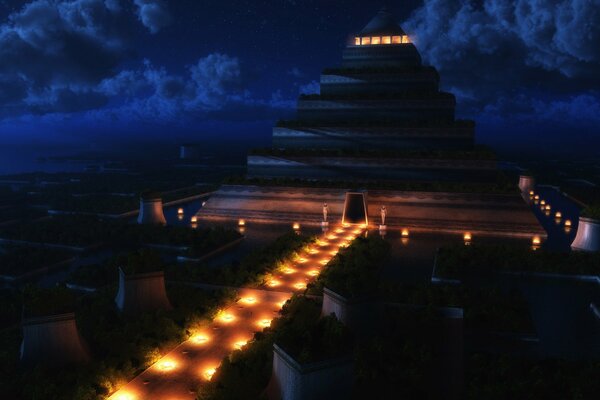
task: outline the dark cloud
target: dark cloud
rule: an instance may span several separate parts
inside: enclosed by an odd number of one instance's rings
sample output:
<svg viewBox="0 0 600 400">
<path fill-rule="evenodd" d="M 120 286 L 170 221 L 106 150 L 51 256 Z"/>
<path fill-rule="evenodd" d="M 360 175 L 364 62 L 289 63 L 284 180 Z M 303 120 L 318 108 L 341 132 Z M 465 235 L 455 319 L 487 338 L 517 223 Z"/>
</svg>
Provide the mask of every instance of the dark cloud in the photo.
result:
<svg viewBox="0 0 600 400">
<path fill-rule="evenodd" d="M 138 16 L 143 25 L 149 29 L 151 33 L 156 33 L 161 29 L 171 24 L 172 18 L 168 9 L 166 2 L 161 0 L 134 0 L 134 2 L 138 8 Z"/>
<path fill-rule="evenodd" d="M 597 92 L 590 91 L 590 87 L 600 87 L 600 27 L 600 0 L 499 0 L 465 1 L 425 0 L 423 6 L 415 10 L 403 26 L 412 36 L 426 63 L 436 66 L 440 70 L 443 86 L 457 94 L 459 104 L 467 114 L 505 110 L 506 115 L 524 115 L 524 111 L 539 114 L 541 118 L 550 118 L 552 114 L 545 111 L 556 107 L 571 110 L 564 118 L 576 117 L 575 109 L 591 101 L 594 105 L 600 102 Z"/>
<path fill-rule="evenodd" d="M 117 71 L 130 52 L 132 33 L 131 20 L 134 16 L 126 12 L 124 5 L 131 4 L 129 0 L 35 0 L 26 4 L 19 10 L 10 14 L 0 28 L 0 106 L 3 106 L 0 117 L 15 116 L 28 113 L 37 114 L 75 112 L 101 107 L 108 103 L 111 97 L 121 93 L 127 96 L 138 92 L 142 77 L 132 75 L 132 71 Z M 140 21 L 153 32 L 166 25 L 170 18 L 165 2 L 135 0 Z M 173 79 L 162 82 L 158 90 L 166 98 L 180 95 L 184 83 Z"/>
<path fill-rule="evenodd" d="M 245 76 L 240 59 L 225 54 L 214 53 L 200 59 L 188 68 L 186 74 L 181 76 L 171 74 L 163 68 L 154 66 L 147 60 L 139 70 L 122 71 L 115 76 L 105 80 L 99 86 L 99 92 L 115 97 L 124 96 L 130 98 L 124 104 L 94 112 L 94 118 L 151 120 L 178 123 L 201 119 L 260 120 L 264 118 L 275 119 L 276 110 L 291 109 L 295 104 L 295 99 L 288 99 L 279 92 L 274 93 L 269 99 L 256 98 L 246 87 Z"/>
<path fill-rule="evenodd" d="M 570 121 L 582 124 L 588 124 L 596 126 L 600 123 L 600 97 L 597 93 L 591 92 L 582 94 L 551 99 L 542 99 L 538 97 L 532 97 L 525 94 L 520 94 L 510 97 L 500 97 L 494 102 L 484 106 L 481 114 L 483 118 L 490 120 L 511 120 L 515 122 L 527 120 L 533 122 L 538 121 L 564 123 Z"/>
<path fill-rule="evenodd" d="M 320 92 L 320 84 L 318 81 L 314 80 L 309 83 L 302 85 L 299 86 L 299 94 L 319 94 Z"/>
<path fill-rule="evenodd" d="M 127 23 L 119 10 L 112 5 L 101 0 L 52 1 L 38 0 L 27 4 L 19 11 L 10 15 L 7 22 L 0 26 L 0 91 L 13 94 L 3 96 L 0 104 L 10 107 L 8 112 L 14 114 L 19 112 L 36 112 L 69 111 L 69 105 L 75 105 L 78 111 L 83 103 L 95 106 L 101 103 L 95 95 L 93 102 L 85 98 L 101 80 L 112 75 L 123 57 L 127 32 Z M 74 101 L 73 96 L 83 96 L 79 101 Z M 15 90 L 15 82 L 19 82 L 20 90 Z"/>
<path fill-rule="evenodd" d="M 288 71 L 288 75 L 290 75 L 294 77 L 295 78 L 302 78 L 306 75 L 297 67 L 295 67 Z"/>
<path fill-rule="evenodd" d="M 513 55 L 505 62 L 522 66 L 539 67 L 549 71 L 558 71 L 569 77 L 576 76 L 598 66 L 600 62 L 600 27 L 597 23 L 600 19 L 600 0 L 508 0 L 460 1 L 426 0 L 423 6 L 415 11 L 404 24 L 405 28 L 416 35 L 415 40 L 428 61 L 435 65 L 442 66 L 455 63 L 469 62 L 469 55 L 487 55 L 496 60 L 499 54 Z"/>
</svg>

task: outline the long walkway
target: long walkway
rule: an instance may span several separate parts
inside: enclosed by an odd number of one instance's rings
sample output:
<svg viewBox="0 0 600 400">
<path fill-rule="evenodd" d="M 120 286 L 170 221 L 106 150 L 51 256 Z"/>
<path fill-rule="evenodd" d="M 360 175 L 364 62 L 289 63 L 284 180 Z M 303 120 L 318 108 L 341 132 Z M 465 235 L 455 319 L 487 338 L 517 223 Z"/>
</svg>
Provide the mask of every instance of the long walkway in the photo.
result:
<svg viewBox="0 0 600 400">
<path fill-rule="evenodd" d="M 110 397 L 113 400 L 168 399 L 195 399 L 197 385 L 210 379 L 223 358 L 243 345 L 253 337 L 254 333 L 268 327 L 283 305 L 294 293 L 303 291 L 308 283 L 316 278 L 325 264 L 343 247 L 349 244 L 363 230 L 355 226 L 337 226 L 333 227 L 306 251 L 300 254 L 298 259 L 290 262 L 283 268 L 275 273 L 262 289 L 240 288 L 237 303 L 227 305 L 206 329 L 182 343 Z"/>
</svg>

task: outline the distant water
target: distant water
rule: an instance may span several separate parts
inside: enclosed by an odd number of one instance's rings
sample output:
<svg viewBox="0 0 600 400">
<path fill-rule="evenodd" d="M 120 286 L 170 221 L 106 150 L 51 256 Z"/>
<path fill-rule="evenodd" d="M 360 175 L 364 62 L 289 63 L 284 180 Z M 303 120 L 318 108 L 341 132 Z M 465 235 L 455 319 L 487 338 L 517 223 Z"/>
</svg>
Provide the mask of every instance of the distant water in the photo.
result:
<svg viewBox="0 0 600 400">
<path fill-rule="evenodd" d="M 0 175 L 33 172 L 80 172 L 84 170 L 86 164 L 69 162 L 60 162 L 51 160 L 48 158 L 70 154 L 73 150 L 58 153 L 56 149 L 38 149 L 21 146 L 4 145 L 0 144 Z"/>
</svg>

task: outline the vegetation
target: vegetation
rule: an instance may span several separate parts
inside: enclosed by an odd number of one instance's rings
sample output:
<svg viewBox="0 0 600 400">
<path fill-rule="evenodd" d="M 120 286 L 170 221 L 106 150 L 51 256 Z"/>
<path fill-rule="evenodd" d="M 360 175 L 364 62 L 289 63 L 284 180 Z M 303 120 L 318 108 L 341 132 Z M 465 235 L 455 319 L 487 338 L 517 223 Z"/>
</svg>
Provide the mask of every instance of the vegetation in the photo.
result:
<svg viewBox="0 0 600 400">
<path fill-rule="evenodd" d="M 381 326 L 368 337 L 356 343 L 355 358 L 355 378 L 353 390 L 353 399 L 377 398 L 388 398 L 391 392 L 395 398 L 417 399 L 438 397 L 431 395 L 430 390 L 438 387 L 444 375 L 435 374 L 435 362 L 440 356 L 438 346 L 442 334 L 440 314 L 433 308 L 418 309 L 398 308 L 387 308 Z"/>
<path fill-rule="evenodd" d="M 22 314 L 22 293 L 16 290 L 7 288 L 0 288 L 0 332 L 6 328 L 11 326 L 19 322 Z"/>
<path fill-rule="evenodd" d="M 275 336 L 275 343 L 300 364 L 304 364 L 333 359 L 351 354 L 352 345 L 351 336 L 347 328 L 333 316 L 321 317 L 321 304 L 305 297 L 297 297 L 282 313 L 283 319 L 273 326 L 276 331 Z"/>
<path fill-rule="evenodd" d="M 280 317 L 272 321 L 271 327 L 255 335 L 254 339 L 241 350 L 236 351 L 229 357 L 224 359 L 209 384 L 201 388 L 198 398 L 202 400 L 215 399 L 238 399 L 242 398 L 253 399 L 259 398 L 260 394 L 267 384 L 272 372 L 273 346 L 275 342 L 299 362 L 304 363 L 340 357 L 350 353 L 352 346 L 351 336 L 346 328 L 333 317 L 320 318 L 321 305 L 315 300 L 300 296 L 296 296 L 285 305 L 280 313 Z"/>
<path fill-rule="evenodd" d="M 75 305 L 75 298 L 71 292 L 63 286 L 58 286 L 53 288 L 45 289 L 40 288 L 30 285 L 24 287 L 23 296 L 23 305 L 24 303 L 23 314 L 27 317 L 41 317 L 73 312 Z"/>
<path fill-rule="evenodd" d="M 72 246 L 88 246 L 100 243 L 103 240 L 110 237 L 114 232 L 114 224 L 101 221 L 94 217 L 74 216 L 56 216 L 45 219 L 24 224 L 21 224 L 5 227 L 0 230 L 0 237 L 7 239 L 31 242 L 45 244 L 56 244 Z"/>
<path fill-rule="evenodd" d="M 389 256 L 390 246 L 388 242 L 375 234 L 367 238 L 358 237 L 347 247 L 341 250 L 327 265 L 314 283 L 309 284 L 310 293 L 321 294 L 324 286 L 347 298 L 357 298 L 376 295 L 379 287 L 381 267 L 385 259 Z"/>
<path fill-rule="evenodd" d="M 435 308 L 444 307 L 456 307 L 463 308 L 466 327 L 475 331 L 497 332 L 533 333 L 534 329 L 527 302 L 519 292 L 513 291 L 506 293 L 497 289 L 431 285 L 405 285 L 380 279 L 380 268 L 389 254 L 389 243 L 377 236 L 366 238 L 356 238 L 350 246 L 342 250 L 329 262 L 315 282 L 309 285 L 309 293 L 321 296 L 324 286 L 347 298 L 375 297 L 377 300 L 389 303 L 423 306 Z"/>
<path fill-rule="evenodd" d="M 143 244 L 153 244 L 188 247 L 186 254 L 191 257 L 200 257 L 218 248 L 242 237 L 238 231 L 221 227 L 209 228 L 199 228 L 195 229 L 187 227 L 177 226 L 169 226 L 133 225 L 131 224 L 126 226 L 126 231 L 124 231 L 124 236 L 129 243 L 136 242 Z"/>
<path fill-rule="evenodd" d="M 195 229 L 179 226 L 161 226 L 130 224 L 124 221 L 104 220 L 91 216 L 55 216 L 50 218 L 30 223 L 6 227 L 0 230 L 0 237 L 29 242 L 75 246 L 88 246 L 101 243 L 109 243 L 119 247 L 146 244 L 155 244 L 190 247 L 190 255 L 199 256 L 211 251 L 218 247 L 242 236 L 237 231 L 220 228 L 213 228 Z"/>
<path fill-rule="evenodd" d="M 38 366 L 30 370 L 23 370 L 18 367 L 20 327 L 0 331 L 0 387 L 5 398 L 34 399 L 102 399 L 152 364 L 165 352 L 188 337 L 199 328 L 207 324 L 225 298 L 234 298 L 230 292 L 208 292 L 184 286 L 167 286 L 168 294 L 174 310 L 142 314 L 135 318 L 124 318 L 118 313 L 114 304 L 115 290 L 109 289 L 79 299 L 75 304 L 75 309 L 78 327 L 93 353 L 93 361 L 84 368 L 78 367 L 55 369 Z"/>
<path fill-rule="evenodd" d="M 167 270 L 168 278 L 179 280 L 190 280 L 227 286 L 258 285 L 264 282 L 268 274 L 280 266 L 287 260 L 294 257 L 306 246 L 315 239 L 303 236 L 291 231 L 278 238 L 272 243 L 261 249 L 257 249 L 249 254 L 239 262 L 235 261 L 230 264 L 213 269 L 200 267 L 190 263 L 183 266 L 174 266 Z"/>
<path fill-rule="evenodd" d="M 37 196 L 50 201 L 50 209 L 69 212 L 97 214 L 118 215 L 139 209 L 139 197 L 145 193 L 154 193 L 166 203 L 205 193 L 215 188 L 208 186 L 194 186 L 168 191 L 163 193 L 144 191 L 139 194 L 106 194 L 74 195 L 70 193 L 61 192 L 57 193 L 42 193 Z"/>
<path fill-rule="evenodd" d="M 402 150 L 384 149 L 378 150 L 358 148 L 354 149 L 303 149 L 296 148 L 278 149 L 274 148 L 256 149 L 251 151 L 251 155 L 258 155 L 288 157 L 298 156 L 299 157 L 348 157 L 369 158 L 382 157 L 404 159 L 414 159 L 467 160 L 496 160 L 495 153 L 488 148 L 483 146 L 479 146 L 471 151 L 455 150 Z"/>
<path fill-rule="evenodd" d="M 573 275 L 577 274 L 600 275 L 600 255 L 593 253 L 578 252 L 564 253 L 558 253 L 547 251 L 542 249 L 535 251 L 526 246 L 504 245 L 474 245 L 468 246 L 457 246 L 441 248 L 438 254 L 435 273 L 437 277 L 462 279 L 469 277 L 479 277 L 491 274 L 498 271 L 553 273 Z"/>
<path fill-rule="evenodd" d="M 99 288 L 117 281 L 118 277 L 118 264 L 114 262 L 114 258 L 107 262 L 100 264 L 90 264 L 81 266 L 70 273 L 66 283 L 89 288 Z"/>
<path fill-rule="evenodd" d="M 114 264 L 120 267 L 124 273 L 129 275 L 134 274 L 140 274 L 160 271 L 164 269 L 164 265 L 159 252 L 147 249 L 143 249 L 127 254 L 122 254 L 116 258 L 116 262 Z"/>
<path fill-rule="evenodd" d="M 0 275 L 11 276 L 17 277 L 42 268 L 51 266 L 60 262 L 68 260 L 72 257 L 71 253 L 67 251 L 47 248 L 35 248 L 23 246 L 17 246 L 10 245 L 6 246 L 0 246 Z"/>
<path fill-rule="evenodd" d="M 119 268 L 122 268 L 125 274 L 146 273 L 165 270 L 165 266 L 159 252 L 151 249 L 142 249 L 131 252 L 123 252 L 113 257 L 103 264 L 94 264 L 82 266 L 70 273 L 68 283 L 86 287 L 99 288 L 117 281 Z"/>
<path fill-rule="evenodd" d="M 458 307 L 464 310 L 464 321 L 466 329 L 482 332 L 534 333 L 535 331 L 528 304 L 520 292 L 514 291 L 504 292 L 496 288 L 487 288 L 456 286 L 430 285 L 411 285 L 399 284 L 385 281 L 380 284 L 379 292 L 382 299 L 388 302 L 433 307 Z"/>
<path fill-rule="evenodd" d="M 259 333 L 240 351 L 236 351 L 229 357 L 224 359 L 210 383 L 200 388 L 199 400 L 258 399 L 266 386 L 272 373 L 273 343 L 277 343 L 299 361 L 308 362 L 340 357 L 349 354 L 354 348 L 355 382 L 347 382 L 353 386 L 354 398 L 384 398 L 392 392 L 400 398 L 424 398 L 433 378 L 432 363 L 440 353 L 436 345 L 439 336 L 440 316 L 434 309 L 419 310 L 391 309 L 386 311 L 384 326 L 372 335 L 354 343 L 346 328 L 333 317 L 320 318 L 320 305 L 315 300 L 296 295 L 283 309 L 280 317 L 274 320 L 269 328 Z"/>
<path fill-rule="evenodd" d="M 600 392 L 600 362 L 594 361 L 530 360 L 508 355 L 479 354 L 474 354 L 467 360 L 466 371 L 466 399 L 488 399 L 492 400 L 509 399 L 592 399 L 597 397 Z"/>
<path fill-rule="evenodd" d="M 600 204 L 596 203 L 596 204 L 591 205 L 584 208 L 581 212 L 581 216 L 584 217 L 596 220 L 600 220 Z"/>
<path fill-rule="evenodd" d="M 53 195 L 50 205 L 50 209 L 54 210 L 72 212 L 106 214 L 117 215 L 136 210 L 139 208 L 139 198 L 132 196 L 128 196 L 104 194 L 98 194 L 87 196 L 79 196 L 75 197 L 69 194 Z"/>
</svg>

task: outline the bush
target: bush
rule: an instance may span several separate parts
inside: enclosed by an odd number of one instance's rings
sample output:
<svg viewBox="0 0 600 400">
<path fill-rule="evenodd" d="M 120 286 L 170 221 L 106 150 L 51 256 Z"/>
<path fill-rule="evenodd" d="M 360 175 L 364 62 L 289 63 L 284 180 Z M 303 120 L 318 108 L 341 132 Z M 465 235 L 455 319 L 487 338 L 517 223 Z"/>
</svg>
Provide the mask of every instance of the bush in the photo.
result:
<svg viewBox="0 0 600 400">
<path fill-rule="evenodd" d="M 59 286 L 52 288 L 39 288 L 28 284 L 23 291 L 23 302 L 24 306 L 23 313 L 25 317 L 42 317 L 66 313 L 73 312 L 75 307 L 75 298 L 72 293 L 65 286 Z"/>
<path fill-rule="evenodd" d="M 57 244 L 73 246 L 89 246 L 94 244 L 105 243 L 110 244 L 114 247 L 135 247 L 145 244 L 155 244 L 190 247 L 190 255 L 199 256 L 209 252 L 216 248 L 241 237 L 237 231 L 220 228 L 212 228 L 196 229 L 180 226 L 167 226 L 131 224 L 124 221 L 104 220 L 91 216 L 56 216 L 46 219 L 26 224 L 21 224 L 4 228 L 0 233 L 3 238 L 47 244 Z"/>
<path fill-rule="evenodd" d="M 268 383 L 272 371 L 273 344 L 277 343 L 300 362 L 309 362 L 338 357 L 348 354 L 351 350 L 351 338 L 346 328 L 333 317 L 320 318 L 321 305 L 315 300 L 300 296 L 294 296 L 284 307 L 280 313 L 280 317 L 272 321 L 271 327 L 254 335 L 254 339 L 241 350 L 237 350 L 229 357 L 225 358 L 209 383 L 200 388 L 198 399 L 204 400 L 229 399 L 257 399 Z"/>
<path fill-rule="evenodd" d="M 596 398 L 600 392 L 600 362 L 596 361 L 530 360 L 508 355 L 492 355 L 476 353 L 467 360 L 466 371 L 466 394 L 465 398 L 470 399 L 531 399 L 591 399 Z"/>
<path fill-rule="evenodd" d="M 293 257 L 304 247 L 315 239 L 298 235 L 292 230 L 278 238 L 272 243 L 261 249 L 257 249 L 243 258 L 241 262 L 236 262 L 217 268 L 208 268 L 189 263 L 182 266 L 176 265 L 168 269 L 168 275 L 171 279 L 186 280 L 191 280 L 228 286 L 242 286 L 252 284 L 258 285 L 265 280 L 265 275 L 277 268 L 280 264 Z"/>
<path fill-rule="evenodd" d="M 142 249 L 131 253 L 119 255 L 113 262 L 117 267 L 122 269 L 125 274 L 129 275 L 146 273 L 160 271 L 164 270 L 164 265 L 160 253 L 156 251 L 147 249 Z"/>
<path fill-rule="evenodd" d="M 600 220 L 600 204 L 595 204 L 585 207 L 581 212 L 581 216 L 584 217 L 596 220 Z"/>
<path fill-rule="evenodd" d="M 457 246 L 441 248 L 438 253 L 435 273 L 438 277 L 462 279 L 473 276 L 484 276 L 492 274 L 497 271 L 530 272 L 569 274 L 579 274 L 600 275 L 600 255 L 593 253 L 576 252 L 566 253 L 557 253 L 541 249 L 534 251 L 529 247 L 512 245 L 478 245 L 474 244 L 470 246 Z"/>
<path fill-rule="evenodd" d="M 143 313 L 133 318 L 123 317 L 116 309 L 114 302 L 115 292 L 110 288 L 82 297 L 73 303 L 79 330 L 93 352 L 93 360 L 84 367 L 69 367 L 57 369 L 38 366 L 30 370 L 22 370 L 18 367 L 20 332 L 19 327 L 0 331 L 0 385 L 6 398 L 25 399 L 97 399 L 104 398 L 152 364 L 163 354 L 190 336 L 200 325 L 208 323 L 222 302 L 234 298 L 230 291 L 207 292 L 192 287 L 167 285 L 168 295 L 174 308 L 169 311 L 159 311 L 152 313 Z M 34 292 L 37 305 L 44 299 L 48 302 L 48 295 L 42 297 L 40 289 L 27 288 L 25 295 L 26 299 L 31 298 Z M 59 293 L 64 294 L 65 289 L 61 288 Z"/>
<path fill-rule="evenodd" d="M 438 312 L 433 308 L 418 309 L 402 308 L 386 308 L 384 312 L 383 324 L 372 335 L 357 343 L 355 361 L 355 380 L 353 390 L 353 399 L 360 399 L 369 398 L 380 399 L 389 397 L 412 399 L 432 398 L 428 393 L 430 388 L 438 386 L 430 384 L 441 379 L 434 372 L 435 360 L 440 355 L 436 344 L 439 339 L 441 320 Z"/>
<path fill-rule="evenodd" d="M 44 248 L 35 248 L 23 246 L 10 246 L 0 247 L 0 274 L 14 276 L 20 276 L 26 273 L 42 268 L 51 266 L 60 262 L 65 261 L 72 257 L 71 253 L 64 250 Z"/>
<path fill-rule="evenodd" d="M 380 284 L 379 293 L 385 301 L 396 303 L 416 305 L 431 307 L 458 307 L 463 309 L 465 325 L 467 329 L 478 331 L 493 332 L 534 333 L 535 331 L 528 304 L 520 292 L 514 290 L 507 292 L 502 291 L 496 288 L 485 288 L 458 286 L 426 285 L 409 285 L 392 283 L 385 281 Z"/>
<path fill-rule="evenodd" d="M 376 295 L 379 284 L 382 264 L 389 255 L 390 247 L 389 243 L 380 237 L 374 235 L 367 238 L 357 237 L 349 247 L 343 249 L 334 257 L 330 261 L 314 283 L 308 285 L 311 293 L 322 294 L 322 289 L 326 287 L 347 298 L 355 298 Z"/>
</svg>

